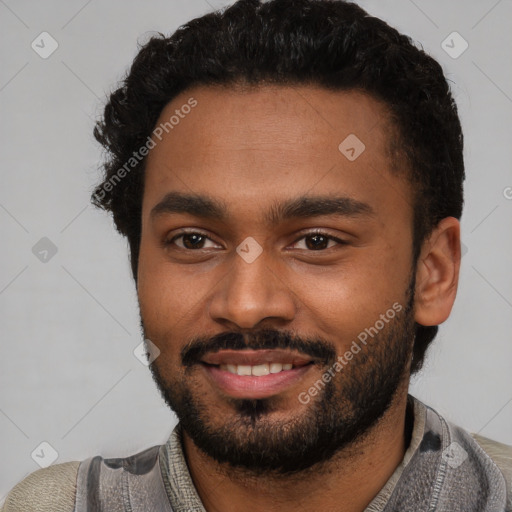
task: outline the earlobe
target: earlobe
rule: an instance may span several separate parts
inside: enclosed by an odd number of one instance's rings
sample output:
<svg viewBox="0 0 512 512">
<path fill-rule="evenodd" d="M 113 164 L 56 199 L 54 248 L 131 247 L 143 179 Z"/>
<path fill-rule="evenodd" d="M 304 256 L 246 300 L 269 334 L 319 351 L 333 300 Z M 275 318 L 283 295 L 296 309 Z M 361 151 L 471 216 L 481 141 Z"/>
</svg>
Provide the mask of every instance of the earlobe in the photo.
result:
<svg viewBox="0 0 512 512">
<path fill-rule="evenodd" d="M 425 326 L 439 325 L 447 319 L 451 311 L 457 292 L 461 256 L 460 243 L 460 222 L 453 217 L 447 217 L 441 221 L 423 244 L 418 261 L 416 272 L 415 307 L 415 322 Z"/>
</svg>

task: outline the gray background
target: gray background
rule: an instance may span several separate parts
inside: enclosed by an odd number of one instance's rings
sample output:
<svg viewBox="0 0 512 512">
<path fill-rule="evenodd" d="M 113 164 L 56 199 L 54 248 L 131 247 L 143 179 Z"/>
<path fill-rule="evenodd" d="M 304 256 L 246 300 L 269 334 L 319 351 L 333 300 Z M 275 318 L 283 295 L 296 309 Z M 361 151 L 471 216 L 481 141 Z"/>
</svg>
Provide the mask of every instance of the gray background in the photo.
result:
<svg viewBox="0 0 512 512">
<path fill-rule="evenodd" d="M 166 1 L 78 0 L 28 1 L 0 0 L 2 64 L 0 71 L 1 145 L 0 223 L 2 231 L 0 258 L 0 297 L 2 340 L 0 347 L 0 504 L 13 484 L 39 467 L 30 454 L 45 440 L 59 453 L 56 462 L 80 460 L 99 453 L 105 456 L 124 456 L 165 441 L 177 421 L 156 392 L 148 369 L 135 358 L 132 351 L 140 342 L 138 309 L 128 263 L 126 243 L 113 229 L 110 217 L 88 205 L 90 193 L 99 176 L 100 149 L 91 136 L 95 120 L 100 113 L 105 95 L 121 79 L 137 50 L 136 41 L 145 42 L 152 31 L 171 32 L 187 20 L 230 2 L 198 0 Z M 452 316 L 442 327 L 423 373 L 412 382 L 412 391 L 456 424 L 512 445 L 512 264 L 512 187 L 511 159 L 512 67 L 511 1 L 365 0 L 358 3 L 412 37 L 440 61 L 451 83 L 460 111 L 466 139 L 466 206 L 462 221 L 462 236 L 466 251 L 463 258 L 459 293 Z M 30 45 L 45 30 L 60 44 L 47 60 L 37 55 Z M 455 60 L 440 45 L 455 30 L 469 43 L 469 48 Z M 32 249 L 43 236 L 51 240 L 58 252 L 41 262 Z M 41 462 L 53 452 L 45 446 L 36 450 Z"/>
</svg>

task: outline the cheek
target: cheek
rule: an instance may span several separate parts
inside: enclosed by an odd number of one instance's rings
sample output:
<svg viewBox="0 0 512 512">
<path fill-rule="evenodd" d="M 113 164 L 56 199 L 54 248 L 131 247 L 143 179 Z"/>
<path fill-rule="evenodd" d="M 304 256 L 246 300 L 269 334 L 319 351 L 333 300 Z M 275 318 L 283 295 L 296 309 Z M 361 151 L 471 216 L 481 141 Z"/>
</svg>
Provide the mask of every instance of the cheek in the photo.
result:
<svg viewBox="0 0 512 512">
<path fill-rule="evenodd" d="M 198 273 L 193 269 L 193 265 L 173 265 L 162 257 L 163 251 L 151 247 L 147 248 L 141 243 L 137 289 L 140 311 L 148 337 L 157 340 L 162 351 L 179 350 L 176 344 L 178 340 L 184 340 L 191 336 L 200 334 L 193 329 L 201 324 L 199 314 L 204 315 L 204 307 L 205 298 L 219 280 L 213 272 L 206 272 Z"/>
<path fill-rule="evenodd" d="M 393 304 L 397 303 L 405 307 L 406 295 L 410 277 L 409 268 L 409 260 L 400 261 L 396 251 L 374 251 L 369 249 L 360 252 L 344 264 L 325 272 L 314 274 L 306 272 L 290 274 L 290 281 L 295 280 L 296 284 L 293 288 L 303 305 L 303 309 L 309 317 L 304 320 L 335 339 L 343 340 L 344 345 L 366 328 L 374 325 L 381 315 L 393 308 Z"/>
<path fill-rule="evenodd" d="M 189 303 L 188 294 L 182 285 L 179 278 L 177 279 L 169 272 L 161 272 L 157 266 L 152 266 L 142 272 L 138 286 L 138 297 L 142 317 L 146 327 L 150 331 L 161 335 L 164 333 L 172 330 L 172 328 L 186 312 L 190 308 Z"/>
<path fill-rule="evenodd" d="M 168 316 L 170 311 L 174 311 L 173 304 L 177 294 L 175 293 L 176 285 L 174 281 L 172 273 L 165 271 L 165 265 L 161 260 L 157 251 L 148 244 L 145 244 L 143 239 L 140 250 L 138 273 L 138 279 L 137 292 L 141 313 L 145 326 L 149 333 L 160 333 L 165 327 L 165 320 Z"/>
</svg>

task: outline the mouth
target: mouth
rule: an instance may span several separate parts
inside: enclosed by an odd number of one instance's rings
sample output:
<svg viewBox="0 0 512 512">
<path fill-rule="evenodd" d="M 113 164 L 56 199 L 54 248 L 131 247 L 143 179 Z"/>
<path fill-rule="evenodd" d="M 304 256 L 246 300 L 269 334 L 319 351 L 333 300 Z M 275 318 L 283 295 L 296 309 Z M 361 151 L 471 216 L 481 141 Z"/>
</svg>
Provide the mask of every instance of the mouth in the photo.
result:
<svg viewBox="0 0 512 512">
<path fill-rule="evenodd" d="M 221 392 L 235 398 L 244 398 L 253 399 L 270 397 L 290 388 L 304 378 L 305 374 L 311 370 L 315 361 L 311 358 L 295 352 L 280 350 L 224 350 L 208 354 L 201 359 L 201 366 L 211 384 Z"/>
</svg>

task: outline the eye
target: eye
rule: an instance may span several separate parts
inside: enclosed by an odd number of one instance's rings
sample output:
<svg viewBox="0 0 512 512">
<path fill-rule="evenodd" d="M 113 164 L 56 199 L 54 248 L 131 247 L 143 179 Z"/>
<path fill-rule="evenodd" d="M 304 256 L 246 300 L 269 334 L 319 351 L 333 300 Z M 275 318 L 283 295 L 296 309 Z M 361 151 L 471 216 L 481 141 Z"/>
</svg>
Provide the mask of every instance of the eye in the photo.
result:
<svg viewBox="0 0 512 512">
<path fill-rule="evenodd" d="M 165 246 L 177 245 L 179 248 L 187 250 L 201 249 L 210 248 L 204 246 L 205 242 L 208 241 L 214 243 L 210 238 L 203 234 L 199 232 L 194 232 L 183 232 L 179 234 L 164 242 Z M 181 245 L 175 242 L 180 239 L 182 240 Z"/>
<path fill-rule="evenodd" d="M 215 242 L 203 233 L 194 231 L 186 232 L 182 232 L 174 236 L 170 240 L 165 240 L 164 245 L 169 246 L 175 245 L 181 249 L 188 250 L 198 250 L 212 248 L 216 246 Z M 320 251 L 331 248 L 336 245 L 346 245 L 346 242 L 340 239 L 323 232 L 315 231 L 306 234 L 294 242 L 293 246 L 304 240 L 305 246 L 298 249 L 305 249 L 309 251 Z M 205 246 L 209 241 L 213 245 Z M 181 239 L 180 243 L 176 242 Z"/>
<path fill-rule="evenodd" d="M 340 245 L 346 245 L 346 243 L 342 240 L 320 231 L 316 231 L 304 235 L 293 244 L 296 244 L 300 241 L 305 240 L 305 248 L 311 251 L 319 251 L 331 248 L 337 244 Z M 331 245 L 329 245 L 330 242 L 335 242 Z"/>
</svg>

